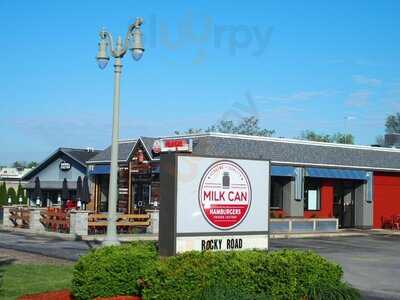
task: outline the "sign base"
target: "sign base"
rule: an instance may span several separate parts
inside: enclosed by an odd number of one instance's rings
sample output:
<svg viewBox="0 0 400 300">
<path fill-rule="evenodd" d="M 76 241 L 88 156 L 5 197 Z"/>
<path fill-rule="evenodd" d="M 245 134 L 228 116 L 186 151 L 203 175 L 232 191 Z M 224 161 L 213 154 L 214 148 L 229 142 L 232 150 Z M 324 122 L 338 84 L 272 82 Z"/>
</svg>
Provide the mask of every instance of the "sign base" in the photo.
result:
<svg viewBox="0 0 400 300">
<path fill-rule="evenodd" d="M 180 253 L 188 251 L 208 251 L 206 250 L 215 251 L 221 251 L 244 250 L 261 249 L 268 250 L 268 235 L 263 234 L 259 235 L 229 235 L 223 236 L 219 235 L 199 236 L 191 236 L 189 237 L 177 236 L 176 245 L 176 252 Z"/>
</svg>

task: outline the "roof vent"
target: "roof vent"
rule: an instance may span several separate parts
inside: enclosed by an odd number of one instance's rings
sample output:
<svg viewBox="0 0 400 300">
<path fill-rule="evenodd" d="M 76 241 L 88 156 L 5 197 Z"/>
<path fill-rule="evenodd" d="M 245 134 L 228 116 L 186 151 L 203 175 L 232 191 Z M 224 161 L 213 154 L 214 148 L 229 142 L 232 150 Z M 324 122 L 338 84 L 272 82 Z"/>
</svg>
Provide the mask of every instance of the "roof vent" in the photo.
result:
<svg viewBox="0 0 400 300">
<path fill-rule="evenodd" d="M 398 133 L 391 133 L 389 134 L 385 134 L 385 138 L 384 139 L 386 148 L 387 147 L 400 148 L 400 134 Z"/>
</svg>

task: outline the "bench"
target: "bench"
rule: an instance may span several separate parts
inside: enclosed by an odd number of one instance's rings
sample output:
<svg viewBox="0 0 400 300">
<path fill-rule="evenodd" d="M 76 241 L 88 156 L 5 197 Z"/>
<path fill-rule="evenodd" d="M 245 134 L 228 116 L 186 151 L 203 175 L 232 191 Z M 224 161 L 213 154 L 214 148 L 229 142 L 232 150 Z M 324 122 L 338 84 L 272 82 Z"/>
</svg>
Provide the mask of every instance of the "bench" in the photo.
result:
<svg viewBox="0 0 400 300">
<path fill-rule="evenodd" d="M 121 214 L 117 216 L 117 233 L 132 233 L 135 228 L 145 228 L 149 226 L 151 222 L 150 221 L 150 214 L 145 213 L 141 214 Z M 88 228 L 89 234 L 97 234 L 102 233 L 102 234 L 106 233 L 108 223 L 107 220 L 108 214 L 99 214 L 93 213 L 88 215 Z"/>
<path fill-rule="evenodd" d="M 9 220 L 13 223 L 14 227 L 23 228 L 29 228 L 30 213 L 28 209 L 21 207 L 14 207 L 16 208 L 11 208 L 9 212 L 10 214 L 9 216 Z"/>
<path fill-rule="evenodd" d="M 67 233 L 69 233 L 70 227 L 70 215 L 69 210 L 62 209 L 58 208 L 49 208 L 46 210 L 41 212 L 41 217 L 40 221 L 48 231 Z"/>
</svg>

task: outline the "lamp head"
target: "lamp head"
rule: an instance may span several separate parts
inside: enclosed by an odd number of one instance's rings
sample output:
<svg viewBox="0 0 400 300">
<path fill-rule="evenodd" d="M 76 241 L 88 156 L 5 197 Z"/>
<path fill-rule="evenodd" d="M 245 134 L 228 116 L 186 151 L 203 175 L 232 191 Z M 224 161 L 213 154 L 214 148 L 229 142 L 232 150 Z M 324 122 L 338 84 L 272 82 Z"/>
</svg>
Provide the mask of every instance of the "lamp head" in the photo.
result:
<svg viewBox="0 0 400 300">
<path fill-rule="evenodd" d="M 98 53 L 96 57 L 97 62 L 100 69 L 104 69 L 107 65 L 110 58 L 109 57 L 107 53 L 107 46 L 108 46 L 106 38 L 106 32 L 103 30 L 102 30 L 99 35 L 100 36 L 99 49 Z"/>
<path fill-rule="evenodd" d="M 143 19 L 141 18 L 136 18 L 135 23 L 134 23 L 130 38 L 130 43 L 131 45 L 129 49 L 131 52 L 133 59 L 137 61 L 140 60 L 143 55 L 144 51 L 144 48 L 142 42 L 142 34 L 140 28 L 140 27 L 143 23 Z"/>
</svg>

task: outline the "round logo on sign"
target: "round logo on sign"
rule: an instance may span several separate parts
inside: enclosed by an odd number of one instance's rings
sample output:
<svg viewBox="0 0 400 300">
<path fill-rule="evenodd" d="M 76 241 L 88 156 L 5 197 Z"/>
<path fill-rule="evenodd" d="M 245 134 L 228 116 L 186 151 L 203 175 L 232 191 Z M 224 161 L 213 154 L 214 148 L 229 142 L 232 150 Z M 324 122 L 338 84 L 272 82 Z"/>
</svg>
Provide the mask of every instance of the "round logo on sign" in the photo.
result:
<svg viewBox="0 0 400 300">
<path fill-rule="evenodd" d="M 252 195 L 250 182 L 248 177 L 244 170 L 237 164 L 231 161 L 223 160 L 212 164 L 205 172 L 200 183 L 199 190 L 199 204 L 203 214 L 206 219 L 213 227 L 224 230 L 232 229 L 240 224 L 245 218 L 250 208 Z"/>
</svg>

